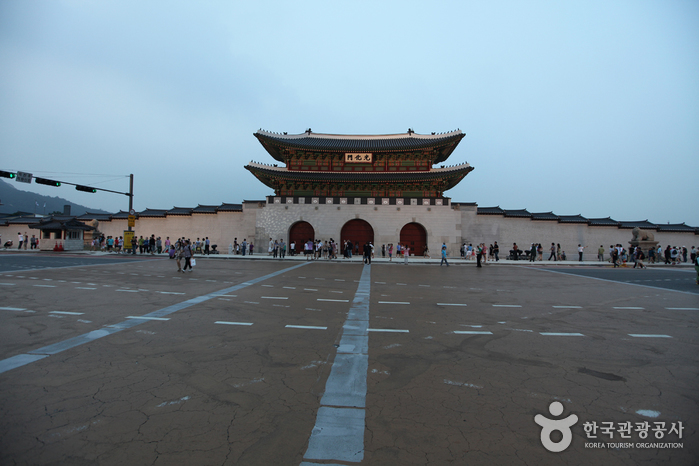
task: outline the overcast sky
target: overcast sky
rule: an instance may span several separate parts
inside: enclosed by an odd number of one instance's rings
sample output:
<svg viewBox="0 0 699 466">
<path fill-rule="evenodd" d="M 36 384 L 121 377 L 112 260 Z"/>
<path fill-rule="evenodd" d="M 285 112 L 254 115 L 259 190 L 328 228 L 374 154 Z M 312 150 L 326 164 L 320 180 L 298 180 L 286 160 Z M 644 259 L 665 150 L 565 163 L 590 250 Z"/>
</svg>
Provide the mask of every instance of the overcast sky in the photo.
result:
<svg viewBox="0 0 699 466">
<path fill-rule="evenodd" d="M 341 2 L 9 1 L 0 2 L 0 168 L 127 192 L 129 173 L 135 174 L 135 209 L 189 207 L 263 199 L 272 192 L 242 167 L 250 161 L 274 163 L 252 134 L 259 129 L 296 134 L 310 128 L 317 133 L 374 134 L 445 132 L 460 128 L 466 135 L 446 164 L 469 163 L 476 169 L 446 195 L 457 201 L 567 215 L 699 225 L 699 2 L 693 1 L 410 2 Z M 64 197 L 77 203 L 114 212 L 129 207 L 126 195 L 81 193 L 67 186 L 56 188 L 15 183 L 16 188 Z"/>
</svg>

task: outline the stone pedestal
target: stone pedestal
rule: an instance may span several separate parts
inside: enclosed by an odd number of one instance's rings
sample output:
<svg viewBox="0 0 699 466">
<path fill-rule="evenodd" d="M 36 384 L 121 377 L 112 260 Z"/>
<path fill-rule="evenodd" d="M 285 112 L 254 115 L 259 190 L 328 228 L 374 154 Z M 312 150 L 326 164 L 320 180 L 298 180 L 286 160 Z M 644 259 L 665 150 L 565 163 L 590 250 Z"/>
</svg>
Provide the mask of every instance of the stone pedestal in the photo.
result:
<svg viewBox="0 0 699 466">
<path fill-rule="evenodd" d="M 647 241 L 633 240 L 629 241 L 630 247 L 631 245 L 630 252 L 634 251 L 631 248 L 640 247 L 646 256 L 649 257 L 648 251 L 651 249 L 656 250 L 659 242 L 657 241 Z"/>
</svg>

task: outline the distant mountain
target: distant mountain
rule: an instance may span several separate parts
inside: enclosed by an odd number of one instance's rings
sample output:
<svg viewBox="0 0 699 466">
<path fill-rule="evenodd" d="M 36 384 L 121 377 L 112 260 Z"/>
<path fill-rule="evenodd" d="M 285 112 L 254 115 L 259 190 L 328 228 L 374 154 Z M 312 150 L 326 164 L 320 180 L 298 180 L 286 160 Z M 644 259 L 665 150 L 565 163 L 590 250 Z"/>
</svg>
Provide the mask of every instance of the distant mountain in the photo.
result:
<svg viewBox="0 0 699 466">
<path fill-rule="evenodd" d="M 20 211 L 40 214 L 44 213 L 48 214 L 56 211 L 63 212 L 65 205 L 71 205 L 71 215 L 79 216 L 87 212 L 109 214 L 103 210 L 88 207 L 74 203 L 62 198 L 46 196 L 18 189 L 12 183 L 0 180 L 0 213 L 10 214 Z M 39 207 L 35 206 L 38 201 Z M 44 202 L 46 206 L 44 209 Z"/>
</svg>

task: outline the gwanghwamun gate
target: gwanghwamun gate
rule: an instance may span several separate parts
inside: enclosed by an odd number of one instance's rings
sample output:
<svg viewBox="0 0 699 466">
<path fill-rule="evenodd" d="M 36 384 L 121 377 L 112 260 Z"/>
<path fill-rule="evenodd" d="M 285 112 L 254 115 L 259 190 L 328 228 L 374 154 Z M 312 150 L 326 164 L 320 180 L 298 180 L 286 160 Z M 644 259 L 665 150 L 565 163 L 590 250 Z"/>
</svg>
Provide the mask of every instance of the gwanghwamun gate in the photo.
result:
<svg viewBox="0 0 699 466">
<path fill-rule="evenodd" d="M 427 247 L 436 256 L 445 242 L 450 256 L 459 255 L 461 244 L 498 242 L 504 254 L 516 243 L 523 249 L 528 249 L 531 243 L 542 243 L 546 252 L 551 242 L 559 243 L 568 256 L 577 258 L 577 244 L 586 245 L 585 259 L 596 260 L 598 247 L 620 244 L 627 246 L 635 227 L 651 232 L 662 246 L 670 245 L 690 247 L 696 243 L 699 228 L 680 224 L 655 224 L 648 221 L 620 221 L 609 218 L 586 218 L 580 215 L 558 215 L 552 212 L 534 212 L 479 206 L 473 202 L 454 202 L 444 194 L 464 179 L 474 168 L 467 163 L 446 164 L 465 135 L 459 130 L 438 134 L 418 134 L 409 129 L 408 133 L 380 135 L 339 135 L 313 133 L 310 129 L 301 134 L 291 135 L 258 130 L 254 135 L 272 159 L 269 164 L 252 162 L 244 168 L 273 191 L 265 200 L 245 200 L 241 204 L 203 205 L 165 209 L 149 208 L 136 214 L 135 235 L 193 239 L 207 237 L 225 253 L 233 240 L 253 242 L 256 253 L 266 253 L 270 238 L 300 245 L 310 239 L 345 241 L 362 244 L 369 241 L 380 249 L 382 244 L 407 244 L 416 256 L 421 256 Z M 89 225 L 97 219 L 99 231 L 107 235 L 122 236 L 127 227 L 128 212 L 123 211 L 112 215 L 86 214 L 76 218 Z M 5 238 L 12 238 L 30 219 L 16 219 L 0 227 Z M 57 238 L 67 233 L 56 231 L 53 235 Z M 82 238 L 79 233 L 72 233 L 76 240 Z"/>
</svg>

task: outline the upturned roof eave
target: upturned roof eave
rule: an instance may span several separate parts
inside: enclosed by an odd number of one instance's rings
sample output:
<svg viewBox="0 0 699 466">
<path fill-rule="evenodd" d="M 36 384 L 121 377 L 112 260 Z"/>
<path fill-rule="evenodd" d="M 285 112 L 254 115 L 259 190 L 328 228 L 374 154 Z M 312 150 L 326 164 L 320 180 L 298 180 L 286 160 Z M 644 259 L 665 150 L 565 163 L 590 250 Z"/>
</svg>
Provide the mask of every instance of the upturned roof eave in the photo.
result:
<svg viewBox="0 0 699 466">
<path fill-rule="evenodd" d="M 272 157 L 279 162 L 286 162 L 280 151 L 284 149 L 306 149 L 313 152 L 334 153 L 340 153 L 350 151 L 363 151 L 375 153 L 383 153 L 402 152 L 444 147 L 444 149 L 438 151 L 438 156 L 431 162 L 434 164 L 441 163 L 447 160 L 465 134 L 459 130 L 445 133 L 427 135 L 414 133 L 409 133 L 377 135 L 344 135 L 313 133 L 305 133 L 293 135 L 286 135 L 260 130 L 253 134 Z M 309 145 L 308 140 L 317 140 L 330 142 L 335 141 L 353 142 L 364 147 L 333 147 L 314 144 Z M 392 147 L 380 147 L 374 142 L 397 141 Z M 394 147 L 402 141 L 416 141 L 409 147 Z"/>
</svg>

